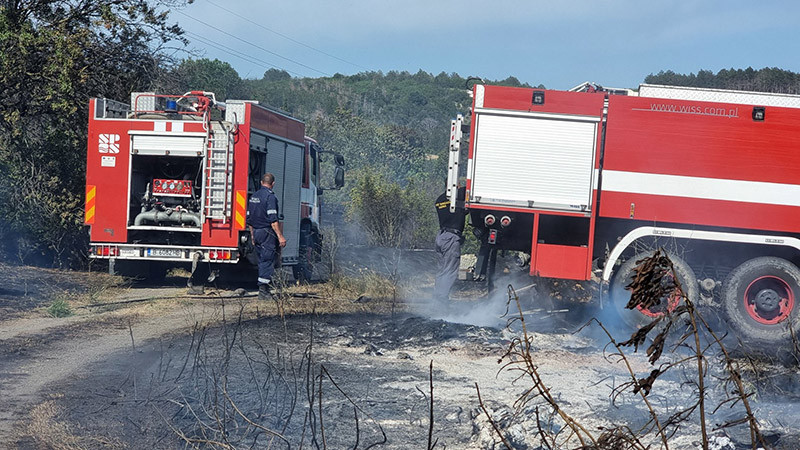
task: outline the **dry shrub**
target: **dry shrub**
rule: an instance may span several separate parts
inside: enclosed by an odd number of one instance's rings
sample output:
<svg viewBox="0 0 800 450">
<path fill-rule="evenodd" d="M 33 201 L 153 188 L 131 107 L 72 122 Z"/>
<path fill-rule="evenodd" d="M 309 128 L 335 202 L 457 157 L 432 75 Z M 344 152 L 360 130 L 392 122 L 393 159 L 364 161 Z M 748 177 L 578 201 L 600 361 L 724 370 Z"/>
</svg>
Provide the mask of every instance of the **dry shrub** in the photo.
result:
<svg viewBox="0 0 800 450">
<path fill-rule="evenodd" d="M 400 284 L 390 277 L 369 269 L 360 269 L 356 272 L 346 274 L 340 273 L 332 275 L 326 283 L 314 287 L 320 291 L 322 297 L 332 299 L 345 299 L 354 300 L 358 299 L 381 300 L 390 300 L 398 298 L 402 290 Z"/>
<path fill-rule="evenodd" d="M 570 405 L 555 394 L 541 377 L 518 296 L 512 286 L 508 286 L 508 306 L 516 305 L 518 313 L 509 321 L 509 325 L 516 323 L 521 329 L 521 335 L 514 337 L 499 363 L 503 364 L 502 370 L 514 371 L 518 376 L 517 381 L 526 380 L 530 387 L 515 401 L 516 414 L 522 414 L 532 401 L 544 402 L 544 414 L 558 418 L 563 425 L 557 433 L 539 426 L 540 445 L 548 449 L 569 448 L 592 449 L 651 449 L 659 440 L 661 448 L 669 449 L 671 438 L 698 413 L 703 448 L 709 448 L 709 431 L 706 416 L 712 410 L 706 399 L 710 373 L 721 373 L 714 376 L 724 389 L 726 395 L 713 409 L 737 406 L 742 410 L 739 417 L 717 426 L 712 431 L 745 424 L 749 429 L 752 448 L 768 448 L 750 404 L 754 390 L 743 379 L 740 364 L 732 358 L 722 342 L 722 337 L 715 332 L 685 293 L 667 253 L 661 249 L 637 262 L 633 281 L 627 287 L 632 296 L 626 307 L 630 309 L 654 306 L 666 296 L 680 295 L 680 303 L 675 309 L 655 318 L 651 323 L 633 332 L 626 342 L 618 342 L 598 319 L 592 318 L 584 327 L 592 325 L 599 327 L 607 338 L 608 358 L 623 364 L 628 374 L 628 380 L 614 387 L 610 395 L 613 405 L 624 392 L 638 397 L 645 407 L 648 420 L 640 429 L 632 430 L 625 424 L 597 430 L 585 426 L 563 408 L 563 404 Z M 693 389 L 694 399 L 688 405 L 669 412 L 658 412 L 649 399 L 658 378 L 672 369 L 683 371 L 690 376 L 684 383 L 685 389 Z M 647 374 L 637 374 L 629 356 L 624 352 L 623 347 L 644 348 L 652 367 Z M 509 449 L 507 431 L 501 428 L 485 408 L 477 385 L 479 403 L 497 435 Z M 670 331 L 680 328 L 680 324 L 685 324 L 686 331 L 681 335 Z M 717 363 L 721 370 L 712 372 L 709 365 Z M 668 355 L 672 358 L 662 362 L 663 355 Z M 686 354 L 679 353 L 677 349 L 688 350 Z"/>
</svg>

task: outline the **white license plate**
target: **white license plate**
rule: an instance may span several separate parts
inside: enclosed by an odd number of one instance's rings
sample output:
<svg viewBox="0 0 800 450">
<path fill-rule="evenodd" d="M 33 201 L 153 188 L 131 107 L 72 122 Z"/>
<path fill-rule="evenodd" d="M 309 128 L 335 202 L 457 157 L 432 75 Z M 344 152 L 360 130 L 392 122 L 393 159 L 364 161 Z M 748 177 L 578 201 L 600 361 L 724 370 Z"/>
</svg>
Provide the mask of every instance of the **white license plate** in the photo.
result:
<svg viewBox="0 0 800 450">
<path fill-rule="evenodd" d="M 150 250 L 149 255 L 155 257 L 160 257 L 181 258 L 181 250 L 177 249 L 160 249 L 156 248 Z"/>
<path fill-rule="evenodd" d="M 139 250 L 138 249 L 130 248 L 121 248 L 119 253 L 121 257 L 135 257 L 140 256 Z"/>
</svg>

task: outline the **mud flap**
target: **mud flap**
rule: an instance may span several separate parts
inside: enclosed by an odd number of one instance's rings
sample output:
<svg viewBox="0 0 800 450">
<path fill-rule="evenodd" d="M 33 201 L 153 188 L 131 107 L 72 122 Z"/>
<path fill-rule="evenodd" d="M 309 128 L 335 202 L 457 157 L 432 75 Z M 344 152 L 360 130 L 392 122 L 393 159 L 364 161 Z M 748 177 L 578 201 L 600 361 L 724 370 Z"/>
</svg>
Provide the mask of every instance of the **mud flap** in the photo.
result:
<svg viewBox="0 0 800 450">
<path fill-rule="evenodd" d="M 204 294 L 204 288 L 205 282 L 208 277 L 205 273 L 207 270 L 205 264 L 202 264 L 202 252 L 195 252 L 192 257 L 192 263 L 191 274 L 187 281 L 187 285 L 190 294 Z"/>
</svg>

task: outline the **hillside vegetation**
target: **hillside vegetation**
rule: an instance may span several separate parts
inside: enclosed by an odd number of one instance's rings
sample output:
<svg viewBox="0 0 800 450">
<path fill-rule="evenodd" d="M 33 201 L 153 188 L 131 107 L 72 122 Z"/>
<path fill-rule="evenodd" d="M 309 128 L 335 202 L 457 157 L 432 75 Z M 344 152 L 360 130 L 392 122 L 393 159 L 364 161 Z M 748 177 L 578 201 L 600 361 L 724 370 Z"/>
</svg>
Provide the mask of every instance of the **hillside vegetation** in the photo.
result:
<svg viewBox="0 0 800 450">
<path fill-rule="evenodd" d="M 386 174 L 394 177 L 413 178 L 417 175 L 431 175 L 430 170 L 444 169 L 441 161 L 437 162 L 436 156 L 444 156 L 449 136 L 449 121 L 459 113 L 466 113 L 471 103 L 466 86 L 466 78 L 454 73 L 435 75 L 422 71 L 413 74 L 406 72 L 369 72 L 348 76 L 338 74 L 323 78 L 292 78 L 287 72 L 274 69 L 267 70 L 261 79 L 242 79 L 226 61 L 200 59 L 184 61 L 159 81 L 163 91 L 183 92 L 192 89 L 212 90 L 220 98 L 237 98 L 252 99 L 288 112 L 306 121 L 307 132 L 323 145 L 346 155 L 349 169 L 386 169 Z M 491 83 L 523 87 L 515 77 Z"/>
<path fill-rule="evenodd" d="M 701 70 L 696 73 L 684 74 L 679 74 L 672 71 L 661 71 L 656 74 L 651 74 L 645 78 L 645 83 L 706 88 L 712 88 L 794 94 L 800 94 L 800 74 L 777 68 L 765 68 L 758 70 L 749 67 L 745 69 L 723 69 L 716 73 L 706 70 Z"/>
</svg>

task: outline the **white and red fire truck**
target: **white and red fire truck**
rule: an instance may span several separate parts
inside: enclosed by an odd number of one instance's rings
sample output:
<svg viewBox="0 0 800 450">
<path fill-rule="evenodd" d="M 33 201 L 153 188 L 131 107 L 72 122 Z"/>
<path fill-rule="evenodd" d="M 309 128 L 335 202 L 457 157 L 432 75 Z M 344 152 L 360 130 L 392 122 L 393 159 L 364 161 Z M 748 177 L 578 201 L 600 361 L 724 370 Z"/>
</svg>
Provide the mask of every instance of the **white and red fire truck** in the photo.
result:
<svg viewBox="0 0 800 450">
<path fill-rule="evenodd" d="M 611 306 L 633 323 L 676 306 L 677 296 L 649 310 L 627 311 L 624 286 L 631 277 L 637 256 L 662 246 L 669 251 L 687 294 L 699 304 L 719 309 L 740 334 L 768 346 L 786 345 L 792 333 L 800 334 L 800 121 L 800 96 L 642 85 L 638 91 L 608 91 L 586 84 L 582 92 L 476 85 L 472 88 L 473 103 L 469 123 L 461 116 L 452 122 L 448 192 L 455 206 L 462 134 L 469 132 L 465 203 L 484 250 L 477 272 L 487 269 L 491 277 L 497 249 L 525 252 L 530 258 L 530 275 L 573 280 L 599 279 L 609 287 Z"/>
<path fill-rule="evenodd" d="M 312 139 L 305 136 L 305 124 L 294 117 L 251 101 L 231 100 L 219 103 L 211 92 L 193 91 L 182 95 L 158 95 L 154 93 L 132 93 L 130 105 L 107 99 L 91 99 L 90 109 L 86 180 L 85 224 L 90 226 L 90 257 L 109 260 L 112 271 L 123 266 L 140 274 L 161 275 L 167 267 L 192 263 L 193 268 L 210 262 L 215 268 L 251 259 L 253 252 L 246 220 L 248 196 L 259 188 L 261 175 L 271 171 L 276 177 L 275 192 L 279 201 L 281 221 L 287 244 L 282 253 L 282 264 L 292 267 L 296 278 L 310 277 L 310 264 L 322 238 L 319 231 L 320 205 L 320 155 L 328 152 Z M 336 186 L 341 187 L 344 180 L 343 157 L 334 154 Z"/>
</svg>

